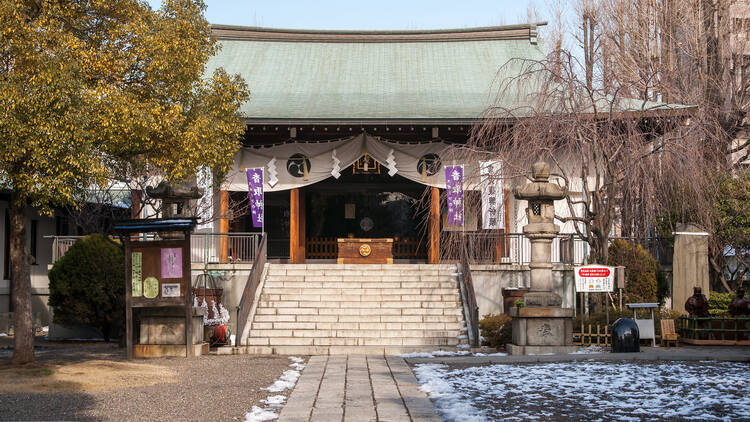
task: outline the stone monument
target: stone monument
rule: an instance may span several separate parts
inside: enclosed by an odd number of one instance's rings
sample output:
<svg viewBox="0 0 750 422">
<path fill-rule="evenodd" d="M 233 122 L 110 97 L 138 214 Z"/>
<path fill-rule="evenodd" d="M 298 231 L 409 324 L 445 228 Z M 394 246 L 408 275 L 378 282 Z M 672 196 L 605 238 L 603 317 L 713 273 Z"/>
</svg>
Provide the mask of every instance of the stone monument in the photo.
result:
<svg viewBox="0 0 750 422">
<path fill-rule="evenodd" d="M 517 307 L 510 310 L 512 321 L 512 343 L 505 346 L 512 355 L 519 355 L 553 353 L 568 353 L 578 349 L 572 345 L 573 309 L 562 308 L 562 298 L 552 291 L 553 285 L 551 254 L 551 245 L 560 228 L 554 224 L 554 201 L 564 198 L 566 191 L 559 186 L 549 182 L 550 165 L 540 160 L 532 166 L 533 182 L 514 189 L 514 197 L 528 201 L 527 214 L 528 224 L 523 227 L 524 233 L 531 241 L 530 280 L 530 291 L 523 296 L 524 307 Z"/>
<path fill-rule="evenodd" d="M 708 233 L 696 225 L 688 224 L 679 226 L 673 234 L 675 235 L 673 262 L 672 293 L 672 309 L 682 312 L 686 312 L 684 305 L 691 295 L 694 287 L 700 287 L 706 296 L 710 296 L 708 249 Z"/>
</svg>

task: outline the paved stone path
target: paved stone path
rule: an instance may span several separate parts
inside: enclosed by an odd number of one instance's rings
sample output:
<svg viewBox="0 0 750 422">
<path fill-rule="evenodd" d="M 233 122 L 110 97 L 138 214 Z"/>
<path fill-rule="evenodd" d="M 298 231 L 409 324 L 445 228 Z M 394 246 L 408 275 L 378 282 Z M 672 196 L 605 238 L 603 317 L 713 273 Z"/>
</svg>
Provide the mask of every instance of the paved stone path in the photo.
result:
<svg viewBox="0 0 750 422">
<path fill-rule="evenodd" d="M 419 385 L 411 370 L 402 358 L 391 356 L 372 356 L 358 355 L 342 356 L 333 355 L 329 356 L 313 356 L 309 360 L 279 417 L 280 422 L 331 422 L 335 421 L 356 422 L 381 421 L 396 422 L 438 422 L 442 419 L 437 415 L 429 398 L 418 389 Z"/>
</svg>

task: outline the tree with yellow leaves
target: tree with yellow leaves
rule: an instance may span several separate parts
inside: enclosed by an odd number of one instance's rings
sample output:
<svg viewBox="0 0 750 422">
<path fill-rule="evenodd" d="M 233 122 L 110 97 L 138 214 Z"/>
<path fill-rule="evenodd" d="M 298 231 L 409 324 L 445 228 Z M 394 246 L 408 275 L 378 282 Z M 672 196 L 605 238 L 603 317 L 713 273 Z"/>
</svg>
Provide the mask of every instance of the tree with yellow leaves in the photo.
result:
<svg viewBox="0 0 750 422">
<path fill-rule="evenodd" d="M 180 181 L 195 175 L 197 167 L 208 166 L 219 176 L 229 170 L 244 126 L 239 107 L 248 97 L 246 85 L 240 78 L 218 70 L 212 75 L 204 76 L 205 64 L 218 47 L 210 35 L 210 27 L 203 15 L 205 6 L 201 0 L 165 0 L 157 12 L 139 0 L 0 0 L 0 188 L 11 191 L 10 216 L 10 259 L 15 333 L 13 363 L 33 362 L 29 260 L 25 234 L 26 228 L 25 208 L 28 203 L 49 213 L 54 206 L 75 203 L 92 185 L 104 186 L 113 180 L 125 180 L 132 174 L 157 173 L 167 180 Z"/>
</svg>

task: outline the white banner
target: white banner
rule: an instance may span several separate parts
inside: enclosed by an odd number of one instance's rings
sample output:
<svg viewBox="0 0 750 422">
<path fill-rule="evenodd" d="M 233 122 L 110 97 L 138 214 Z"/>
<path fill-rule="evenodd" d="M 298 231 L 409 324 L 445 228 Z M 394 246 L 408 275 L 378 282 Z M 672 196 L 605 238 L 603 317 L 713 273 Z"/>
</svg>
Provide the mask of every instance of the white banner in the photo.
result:
<svg viewBox="0 0 750 422">
<path fill-rule="evenodd" d="M 213 175 L 211 169 L 205 166 L 203 166 L 198 169 L 196 180 L 196 186 L 204 190 L 203 196 L 198 200 L 197 211 L 197 216 L 199 220 L 197 227 L 198 230 L 207 229 L 211 229 L 213 225 L 212 221 L 213 217 Z"/>
<path fill-rule="evenodd" d="M 492 161 L 479 161 L 480 173 L 480 179 L 482 198 L 482 225 L 483 229 L 505 229 L 504 202 L 502 175 L 502 162 L 497 159 Z"/>
<path fill-rule="evenodd" d="M 264 186 L 266 192 L 282 191 L 314 184 L 330 177 L 338 178 L 342 174 L 357 160 L 366 153 L 386 168 L 389 176 L 399 175 L 415 182 L 445 189 L 444 167 L 462 154 L 456 146 L 442 142 L 433 142 L 408 144 L 395 142 L 365 134 L 360 134 L 352 137 L 324 142 L 295 142 L 259 148 L 242 147 L 235 157 L 235 162 L 222 188 L 233 191 L 244 191 L 248 189 L 245 172 L 246 168 L 265 168 L 268 176 Z M 464 190 L 478 190 L 478 169 L 475 162 L 467 163 L 464 169 Z M 431 164 L 426 171 L 425 163 L 428 159 Z"/>
</svg>

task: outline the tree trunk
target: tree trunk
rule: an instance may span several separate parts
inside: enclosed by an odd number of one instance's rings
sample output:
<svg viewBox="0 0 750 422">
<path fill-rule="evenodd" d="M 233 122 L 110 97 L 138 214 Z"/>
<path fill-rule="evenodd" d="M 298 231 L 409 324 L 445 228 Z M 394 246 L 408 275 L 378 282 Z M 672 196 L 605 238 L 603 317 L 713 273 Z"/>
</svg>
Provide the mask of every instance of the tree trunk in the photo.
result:
<svg viewBox="0 0 750 422">
<path fill-rule="evenodd" d="M 14 344 L 12 364 L 24 364 L 34 362 L 34 336 L 32 322 L 30 272 L 26 236 L 25 201 L 12 194 L 9 208 L 10 220 L 10 261 L 12 285 L 12 300 L 14 311 Z"/>
</svg>

